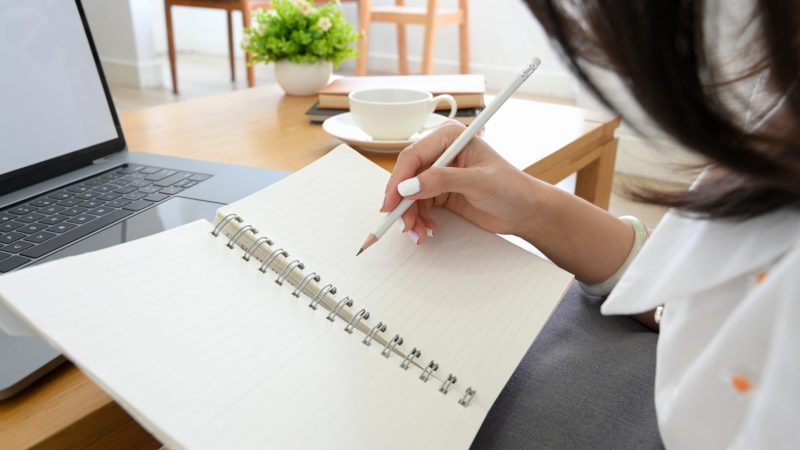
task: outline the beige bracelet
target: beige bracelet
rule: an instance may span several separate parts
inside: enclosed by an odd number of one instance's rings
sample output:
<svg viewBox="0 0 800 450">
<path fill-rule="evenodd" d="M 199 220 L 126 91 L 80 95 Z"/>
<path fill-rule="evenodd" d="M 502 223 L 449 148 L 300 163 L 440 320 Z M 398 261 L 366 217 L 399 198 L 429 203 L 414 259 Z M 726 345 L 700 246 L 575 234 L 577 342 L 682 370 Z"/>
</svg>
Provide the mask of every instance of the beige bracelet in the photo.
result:
<svg viewBox="0 0 800 450">
<path fill-rule="evenodd" d="M 648 232 L 642 221 L 633 216 L 622 216 L 620 219 L 630 224 L 634 232 L 634 241 L 628 256 L 623 264 L 615 273 L 605 280 L 599 283 L 589 285 L 579 281 L 580 288 L 586 293 L 590 295 L 604 297 L 608 295 L 616 285 L 628 267 L 638 254 L 648 237 Z"/>
</svg>

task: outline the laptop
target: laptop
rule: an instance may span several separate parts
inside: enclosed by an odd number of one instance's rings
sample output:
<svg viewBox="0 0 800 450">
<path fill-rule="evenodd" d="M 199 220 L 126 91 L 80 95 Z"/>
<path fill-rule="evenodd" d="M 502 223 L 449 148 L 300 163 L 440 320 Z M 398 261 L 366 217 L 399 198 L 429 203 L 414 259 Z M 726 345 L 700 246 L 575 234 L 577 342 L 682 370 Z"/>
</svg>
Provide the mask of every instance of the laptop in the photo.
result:
<svg viewBox="0 0 800 450">
<path fill-rule="evenodd" d="M 119 244 L 202 218 L 212 220 L 217 208 L 261 189 L 286 175 L 282 172 L 133 152 L 128 150 L 80 0 L 26 0 L 0 3 L 0 193 L 0 282 L 4 273 L 60 258 Z M 18 330 L 12 335 L 0 328 L 0 400 L 11 397 L 65 360 L 60 354 L 32 333 L 18 332 L 23 325 L 7 309 L 0 309 L 0 325 Z M 92 274 L 88 273 L 74 282 L 92 284 Z"/>
</svg>

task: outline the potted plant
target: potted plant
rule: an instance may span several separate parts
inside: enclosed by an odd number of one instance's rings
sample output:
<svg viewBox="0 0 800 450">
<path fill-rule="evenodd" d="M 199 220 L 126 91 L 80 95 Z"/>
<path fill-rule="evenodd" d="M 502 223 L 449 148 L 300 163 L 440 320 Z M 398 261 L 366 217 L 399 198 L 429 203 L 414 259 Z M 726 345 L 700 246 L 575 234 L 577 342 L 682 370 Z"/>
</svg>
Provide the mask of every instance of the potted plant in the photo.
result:
<svg viewBox="0 0 800 450">
<path fill-rule="evenodd" d="M 250 64 L 275 62 L 275 78 L 288 95 L 313 95 L 328 82 L 333 67 L 358 54 L 351 44 L 358 39 L 358 35 L 350 24 L 344 19 L 338 0 L 332 0 L 323 6 L 315 7 L 313 0 L 274 0 L 271 10 L 260 10 L 254 14 L 255 25 L 246 29 L 244 38 L 241 45 L 243 50 L 251 54 Z"/>
</svg>

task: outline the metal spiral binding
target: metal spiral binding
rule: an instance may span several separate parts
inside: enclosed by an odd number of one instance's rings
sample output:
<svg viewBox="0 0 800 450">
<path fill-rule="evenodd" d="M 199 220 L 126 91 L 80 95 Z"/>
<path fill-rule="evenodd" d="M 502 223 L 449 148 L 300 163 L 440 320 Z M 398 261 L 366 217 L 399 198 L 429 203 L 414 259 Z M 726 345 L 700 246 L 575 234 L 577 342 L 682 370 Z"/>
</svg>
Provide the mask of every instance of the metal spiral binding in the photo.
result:
<svg viewBox="0 0 800 450">
<path fill-rule="evenodd" d="M 241 223 L 243 219 L 234 213 L 224 216 L 220 221 L 214 228 L 211 233 L 214 237 L 217 237 L 221 231 L 231 220 L 235 220 L 237 222 Z"/>
<path fill-rule="evenodd" d="M 311 302 L 308 306 L 316 311 L 318 303 L 321 303 L 325 295 L 329 293 L 334 294 L 337 292 L 336 287 L 331 284 L 327 284 L 326 286 L 321 289 L 317 295 L 313 298 Z"/>
<path fill-rule="evenodd" d="M 421 356 L 421 351 L 417 350 L 416 346 L 412 350 L 406 357 L 401 364 L 400 367 L 404 369 L 404 370 L 408 370 L 408 369 L 413 361 L 413 359 Z"/>
<path fill-rule="evenodd" d="M 339 313 L 345 306 L 350 307 L 354 304 L 353 300 L 349 297 L 345 297 L 345 298 L 339 301 L 336 305 L 330 312 L 327 317 L 327 321 L 328 320 L 332 322 L 335 322 L 335 319 Z"/>
<path fill-rule="evenodd" d="M 282 248 L 272 251 L 268 258 L 266 258 L 258 270 L 263 273 L 267 273 L 266 272 L 272 262 L 279 256 L 289 257 L 289 253 Z"/>
<path fill-rule="evenodd" d="M 273 245 L 273 242 L 269 239 L 265 237 L 260 237 L 247 249 L 242 257 L 245 261 L 249 261 L 252 256 L 253 256 L 260 246 L 265 244 L 269 246 Z"/>
<path fill-rule="evenodd" d="M 284 268 L 282 272 L 278 276 L 274 282 L 279 285 L 283 285 L 284 282 L 295 268 L 302 270 L 305 268 L 304 264 L 298 260 L 294 260 Z"/>
<path fill-rule="evenodd" d="M 439 392 L 446 394 L 451 386 L 457 382 L 457 377 L 453 376 L 451 372 L 443 383 L 441 387 L 439 388 Z"/>
<path fill-rule="evenodd" d="M 287 281 L 294 270 L 302 270 L 306 267 L 297 258 L 286 265 L 281 271 L 275 280 L 278 285 L 282 285 Z M 246 250 L 241 258 L 248 262 L 263 245 L 272 246 L 274 242 L 266 237 L 258 237 Z M 303 277 L 291 294 L 299 298 L 305 291 L 312 281 L 318 283 L 322 278 L 315 272 L 311 272 Z M 332 284 L 326 284 L 312 299 L 308 306 L 315 310 L 323 303 L 325 296 L 329 294 L 333 295 L 337 293 L 337 288 Z M 258 231 L 253 225 L 244 225 L 231 236 L 226 246 L 232 249 L 237 245 L 242 237 L 249 232 L 257 235 Z M 350 319 L 344 328 L 345 332 L 352 334 L 362 320 L 370 319 L 370 313 L 362 308 Z M 353 307 L 354 301 L 349 297 L 345 297 L 337 302 L 326 318 L 333 323 L 345 307 Z M 259 268 L 264 274 L 274 261 L 280 256 L 288 258 L 289 254 L 286 250 L 281 248 L 272 251 L 263 261 Z M 228 223 L 234 221 L 240 223 L 244 221 L 238 214 L 226 214 L 213 229 L 211 233 L 215 237 L 219 235 Z M 385 333 L 388 325 L 379 321 L 365 336 L 362 342 L 365 346 L 370 346 L 379 333 Z M 398 333 L 393 338 L 387 341 L 384 347 L 381 351 L 381 355 L 388 358 L 395 349 L 403 344 L 404 340 Z M 414 347 L 404 358 L 400 365 L 401 369 L 408 370 L 417 358 L 421 358 L 421 351 Z M 432 359 L 423 370 L 419 379 L 426 383 L 440 366 Z M 457 401 L 460 406 L 467 407 L 475 396 L 477 391 L 468 386 L 463 396 Z M 450 373 L 437 390 L 446 395 L 451 387 L 457 382 L 457 377 Z"/>
<path fill-rule="evenodd" d="M 345 332 L 352 334 L 353 330 L 362 319 L 366 320 L 370 318 L 370 313 L 363 308 L 356 314 L 355 314 L 344 329 Z"/>
<path fill-rule="evenodd" d="M 466 407 L 474 397 L 476 393 L 476 391 L 470 387 L 468 387 L 465 392 L 464 396 L 458 401 L 459 405 Z"/>
<path fill-rule="evenodd" d="M 379 332 L 385 332 L 388 326 L 382 322 L 380 322 L 374 326 L 366 336 L 362 342 L 364 345 L 369 346 L 371 345 L 372 341 Z"/>
<path fill-rule="evenodd" d="M 311 272 L 310 274 L 306 275 L 304 279 L 298 284 L 296 289 L 293 291 L 292 295 L 299 299 L 300 295 L 311 281 L 319 282 L 321 278 L 316 272 Z"/>
<path fill-rule="evenodd" d="M 395 347 L 403 344 L 403 338 L 396 334 L 392 340 L 387 343 L 380 354 L 386 358 L 388 358 Z"/>
<path fill-rule="evenodd" d="M 426 383 L 432 374 L 432 373 L 438 370 L 438 364 L 434 362 L 436 361 L 431 360 L 427 367 L 425 368 L 419 378 L 421 380 Z"/>
<path fill-rule="evenodd" d="M 227 248 L 233 249 L 236 244 L 238 244 L 238 240 L 248 231 L 252 232 L 252 233 L 257 235 L 258 231 L 254 226 L 247 224 L 249 225 L 245 225 L 232 236 L 227 244 Z"/>
</svg>

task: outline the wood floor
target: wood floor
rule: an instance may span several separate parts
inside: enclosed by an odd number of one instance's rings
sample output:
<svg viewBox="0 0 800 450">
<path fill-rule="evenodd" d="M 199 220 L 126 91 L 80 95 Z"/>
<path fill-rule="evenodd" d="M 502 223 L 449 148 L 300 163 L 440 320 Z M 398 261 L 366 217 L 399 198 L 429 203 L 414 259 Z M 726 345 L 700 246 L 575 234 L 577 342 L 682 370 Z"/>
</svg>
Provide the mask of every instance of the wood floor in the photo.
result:
<svg viewBox="0 0 800 450">
<path fill-rule="evenodd" d="M 244 61 L 240 60 L 237 66 L 237 81 L 231 82 L 228 63 L 226 56 L 213 56 L 190 54 L 179 54 L 178 75 L 181 94 L 177 96 L 173 95 L 169 86 L 151 89 L 141 89 L 111 84 L 110 88 L 118 111 L 127 111 L 196 98 L 220 94 L 231 91 L 246 88 Z M 610 210 L 615 215 L 633 215 L 640 218 L 651 229 L 659 222 L 665 212 L 665 208 L 634 202 L 621 195 L 624 186 L 641 184 L 652 186 L 650 180 L 618 174 L 615 178 L 615 191 L 612 195 Z M 270 83 L 275 81 L 271 67 L 256 66 L 256 78 L 259 83 Z M 559 185 L 568 190 L 574 190 L 574 177 Z M 566 102 L 556 99 L 546 99 L 527 96 L 537 100 L 561 103 Z M 169 81 L 168 66 L 164 60 L 164 79 Z M 348 75 L 346 68 L 337 72 Z"/>
</svg>

